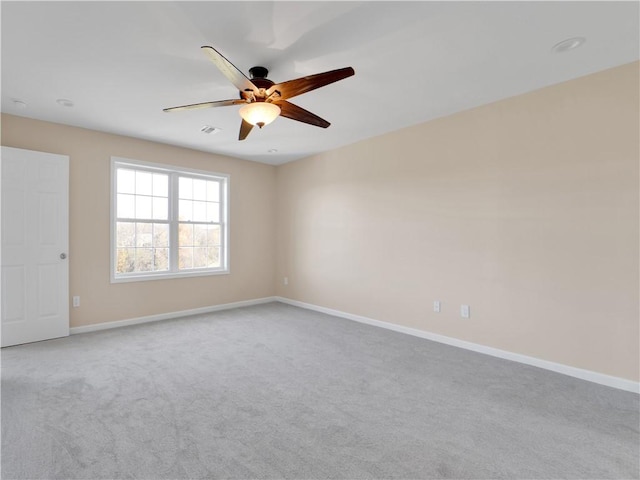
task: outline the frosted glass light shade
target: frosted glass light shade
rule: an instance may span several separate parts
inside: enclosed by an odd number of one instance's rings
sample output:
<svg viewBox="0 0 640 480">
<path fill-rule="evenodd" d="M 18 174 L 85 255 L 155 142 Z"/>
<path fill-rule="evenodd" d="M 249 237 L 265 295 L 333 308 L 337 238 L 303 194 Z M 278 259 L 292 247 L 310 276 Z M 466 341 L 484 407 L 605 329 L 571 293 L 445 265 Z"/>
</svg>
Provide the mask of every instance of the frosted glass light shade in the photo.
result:
<svg viewBox="0 0 640 480">
<path fill-rule="evenodd" d="M 255 102 L 242 106 L 239 111 L 240 116 L 247 122 L 253 125 L 257 125 L 261 128 L 265 125 L 269 124 L 279 116 L 281 109 L 276 105 L 272 103 L 260 102 Z"/>
</svg>

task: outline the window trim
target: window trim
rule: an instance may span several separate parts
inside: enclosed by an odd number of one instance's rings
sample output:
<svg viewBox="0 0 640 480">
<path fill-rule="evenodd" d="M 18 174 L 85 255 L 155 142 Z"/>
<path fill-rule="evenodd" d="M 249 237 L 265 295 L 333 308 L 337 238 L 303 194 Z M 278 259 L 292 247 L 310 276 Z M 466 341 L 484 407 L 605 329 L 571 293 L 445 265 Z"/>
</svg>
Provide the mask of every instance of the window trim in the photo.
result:
<svg viewBox="0 0 640 480">
<path fill-rule="evenodd" d="M 110 175 L 110 254 L 109 259 L 110 283 L 122 283 L 142 281 L 222 275 L 230 274 L 229 221 L 229 205 L 230 175 L 216 172 L 200 170 L 173 165 L 156 163 L 131 159 L 122 157 L 111 156 Z M 221 262 L 224 266 L 214 269 L 198 269 L 182 271 L 142 272 L 120 276 L 116 275 L 116 228 L 117 210 L 116 171 L 117 167 L 128 167 L 139 170 L 146 170 L 169 174 L 170 185 L 174 177 L 177 184 L 177 177 L 170 174 L 184 174 L 189 176 L 206 178 L 217 177 L 222 180 L 221 185 L 223 189 L 221 196 L 221 203 L 225 204 L 221 209 L 221 239 L 223 243 Z M 169 185 L 169 217 L 168 224 L 179 223 L 175 218 L 177 199 L 175 186 Z M 177 251 L 177 229 L 170 228 L 169 256 L 173 255 L 172 251 Z"/>
</svg>

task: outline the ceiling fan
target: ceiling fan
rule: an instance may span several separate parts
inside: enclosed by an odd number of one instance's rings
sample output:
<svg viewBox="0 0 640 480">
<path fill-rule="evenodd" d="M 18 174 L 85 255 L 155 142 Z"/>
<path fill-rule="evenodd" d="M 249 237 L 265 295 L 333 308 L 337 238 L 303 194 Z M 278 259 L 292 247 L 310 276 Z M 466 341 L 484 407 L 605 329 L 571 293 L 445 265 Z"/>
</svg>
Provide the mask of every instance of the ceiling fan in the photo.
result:
<svg viewBox="0 0 640 480">
<path fill-rule="evenodd" d="M 258 66 L 252 67 L 249 71 L 251 79 L 247 78 L 243 73 L 216 50 L 209 46 L 202 46 L 203 50 L 224 75 L 239 91 L 239 99 L 233 99 L 207 102 L 166 108 L 162 110 L 167 112 L 236 105 L 243 105 L 239 111 L 242 121 L 239 134 L 239 140 L 244 140 L 256 124 L 260 129 L 280 116 L 323 128 L 327 128 L 331 123 L 286 100 L 293 97 L 327 85 L 351 76 L 355 73 L 353 68 L 348 67 L 308 76 L 276 84 L 267 78 L 268 70 L 264 67 Z"/>
</svg>

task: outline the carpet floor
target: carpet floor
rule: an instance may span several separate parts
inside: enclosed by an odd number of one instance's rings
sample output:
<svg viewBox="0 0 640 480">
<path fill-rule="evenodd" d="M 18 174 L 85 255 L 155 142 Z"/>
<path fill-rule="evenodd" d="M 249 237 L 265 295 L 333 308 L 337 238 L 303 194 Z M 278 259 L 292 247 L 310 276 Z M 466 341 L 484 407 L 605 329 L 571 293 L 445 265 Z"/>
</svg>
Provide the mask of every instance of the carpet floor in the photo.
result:
<svg viewBox="0 0 640 480">
<path fill-rule="evenodd" d="M 2 349 L 2 466 L 3 479 L 250 479 L 298 479 L 565 478 L 639 478 L 639 396 L 524 365 L 278 303 L 257 306 L 92 333 Z"/>
</svg>

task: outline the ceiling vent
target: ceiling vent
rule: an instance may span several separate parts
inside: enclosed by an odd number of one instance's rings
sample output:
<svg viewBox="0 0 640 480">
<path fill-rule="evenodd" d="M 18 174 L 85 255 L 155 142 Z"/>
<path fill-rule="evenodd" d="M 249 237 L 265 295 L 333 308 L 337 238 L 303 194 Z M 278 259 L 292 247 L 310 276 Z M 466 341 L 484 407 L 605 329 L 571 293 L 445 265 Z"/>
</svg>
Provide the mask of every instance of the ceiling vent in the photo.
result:
<svg viewBox="0 0 640 480">
<path fill-rule="evenodd" d="M 221 129 L 216 127 L 205 125 L 199 130 L 203 133 L 208 134 L 214 134 L 218 133 Z"/>
</svg>

